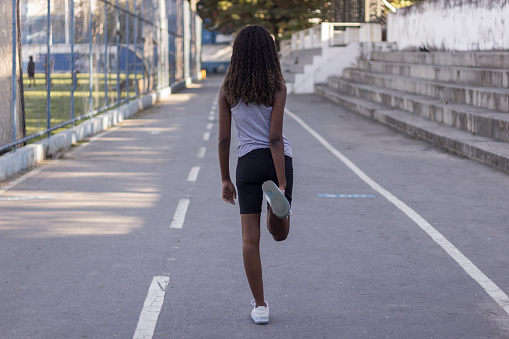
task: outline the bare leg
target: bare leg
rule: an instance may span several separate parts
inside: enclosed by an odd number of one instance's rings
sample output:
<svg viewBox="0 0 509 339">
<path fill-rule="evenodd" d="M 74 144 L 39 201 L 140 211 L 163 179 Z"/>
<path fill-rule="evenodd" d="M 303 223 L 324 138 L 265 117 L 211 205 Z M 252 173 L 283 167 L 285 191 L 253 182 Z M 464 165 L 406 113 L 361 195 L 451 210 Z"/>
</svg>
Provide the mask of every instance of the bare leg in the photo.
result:
<svg viewBox="0 0 509 339">
<path fill-rule="evenodd" d="M 261 261 L 259 249 L 260 237 L 260 213 L 254 214 L 241 214 L 243 254 L 244 265 L 249 285 L 256 303 L 256 307 L 261 306 L 265 306 L 263 286 Z"/>
<path fill-rule="evenodd" d="M 286 218 L 282 219 L 278 217 L 272 212 L 272 209 L 269 205 L 269 209 L 267 213 L 267 227 L 272 236 L 274 240 L 278 241 L 282 241 L 286 239 L 289 233 L 290 223 L 290 215 Z"/>
</svg>

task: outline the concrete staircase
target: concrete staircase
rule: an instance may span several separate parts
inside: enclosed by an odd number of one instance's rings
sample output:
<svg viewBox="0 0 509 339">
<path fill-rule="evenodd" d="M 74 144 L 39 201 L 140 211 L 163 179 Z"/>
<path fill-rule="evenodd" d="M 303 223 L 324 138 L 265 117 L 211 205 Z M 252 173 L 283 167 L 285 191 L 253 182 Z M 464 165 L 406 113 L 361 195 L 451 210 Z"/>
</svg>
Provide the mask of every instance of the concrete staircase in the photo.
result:
<svg viewBox="0 0 509 339">
<path fill-rule="evenodd" d="M 332 74 L 340 74 L 345 68 L 354 66 L 362 51 L 361 45 L 357 42 L 353 42 L 343 46 L 336 46 L 324 48 L 320 48 L 297 50 L 292 51 L 289 55 L 282 58 L 281 61 L 282 72 L 286 82 L 288 93 L 302 94 L 303 93 L 313 93 L 315 84 L 326 82 L 328 77 Z"/>
<path fill-rule="evenodd" d="M 333 76 L 328 78 L 328 83 L 315 86 L 315 93 L 325 97 L 352 110 L 453 152 L 482 162 L 509 173 L 509 52 L 439 52 L 435 53 L 415 52 L 373 52 L 370 57 L 359 61 L 358 67 L 345 69 L 342 77 Z"/>
<path fill-rule="evenodd" d="M 304 67 L 307 65 L 312 65 L 314 56 L 317 55 L 317 56 L 322 54 L 322 48 L 314 48 L 316 49 L 296 50 L 291 52 L 286 56 L 281 59 L 281 67 L 283 76 L 288 86 L 292 87 L 292 88 L 289 88 L 289 92 L 292 92 L 294 83 L 295 83 L 297 74 L 304 74 Z"/>
</svg>

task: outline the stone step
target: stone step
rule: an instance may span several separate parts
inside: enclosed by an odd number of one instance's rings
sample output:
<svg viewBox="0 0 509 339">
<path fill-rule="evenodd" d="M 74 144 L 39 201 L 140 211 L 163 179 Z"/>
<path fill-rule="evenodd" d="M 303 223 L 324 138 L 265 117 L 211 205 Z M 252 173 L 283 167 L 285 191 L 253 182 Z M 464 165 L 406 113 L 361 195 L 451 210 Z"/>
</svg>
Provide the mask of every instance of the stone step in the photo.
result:
<svg viewBox="0 0 509 339">
<path fill-rule="evenodd" d="M 352 80 L 336 77 L 330 77 L 328 83 L 330 87 L 360 98 L 385 105 L 397 109 L 408 112 L 421 117 L 474 134 L 484 136 L 505 142 L 509 142 L 509 114 L 497 112 L 461 104 L 451 104 L 435 98 L 419 95 L 406 93 L 379 87 L 353 82 Z"/>
<path fill-rule="evenodd" d="M 303 72 L 304 65 L 313 63 L 313 55 L 305 55 L 307 56 L 293 57 L 287 57 L 281 60 L 280 65 L 281 63 L 281 69 L 285 71 L 287 70 L 295 73 L 299 73 Z"/>
<path fill-rule="evenodd" d="M 443 83 L 406 77 L 376 73 L 371 73 L 356 69 L 351 68 L 343 70 L 343 77 L 357 82 L 370 84 L 379 87 L 387 88 L 405 92 L 428 96 L 436 98 L 440 100 L 479 107 L 501 112 L 509 112 L 509 91 L 504 89 L 473 86 L 458 85 L 450 83 Z"/>
<path fill-rule="evenodd" d="M 301 57 L 317 55 L 321 55 L 322 53 L 322 49 L 320 48 L 314 48 L 312 49 L 308 49 L 294 50 L 288 55 L 291 57 Z"/>
<path fill-rule="evenodd" d="M 404 63 L 426 65 L 467 67 L 496 69 L 502 69 L 509 70 L 509 52 L 495 52 L 491 51 L 487 52 L 413 52 L 398 51 L 394 52 L 374 52 L 371 56 L 372 60 L 396 63 Z"/>
<path fill-rule="evenodd" d="M 313 57 L 317 54 L 309 55 L 295 55 L 291 54 L 281 59 L 280 62 L 283 66 L 283 64 L 287 64 L 304 63 L 308 63 L 313 61 Z"/>
<path fill-rule="evenodd" d="M 281 68 L 283 76 L 286 82 L 295 82 L 295 74 L 302 73 L 304 72 L 304 66 L 313 63 L 313 59 L 315 55 L 321 55 L 322 51 L 319 47 L 318 49 L 297 50 L 292 52 L 280 60 Z"/>
<path fill-rule="evenodd" d="M 287 63 L 281 64 L 281 70 L 284 72 L 298 73 L 302 73 L 306 64 L 311 64 L 311 62 L 307 63 Z"/>
<path fill-rule="evenodd" d="M 295 75 L 296 73 L 291 72 L 287 72 L 283 71 L 282 74 L 285 81 L 285 82 L 289 83 L 293 83 L 295 80 Z"/>
<path fill-rule="evenodd" d="M 402 76 L 429 80 L 439 82 L 448 82 L 473 86 L 478 86 L 502 88 L 509 88 L 509 70 L 480 68 L 432 65 L 384 62 L 386 61 L 359 60 L 359 68 L 368 72 Z"/>
<path fill-rule="evenodd" d="M 392 108 L 343 93 L 326 85 L 317 85 L 315 88 L 315 94 L 322 96 L 351 110 L 358 113 L 404 132 L 414 137 L 425 140 L 437 146 L 452 152 L 481 162 L 503 171 L 509 173 L 509 148 L 506 142 L 495 141 L 490 138 L 472 134 L 455 128 L 439 124 L 433 121 Z"/>
</svg>

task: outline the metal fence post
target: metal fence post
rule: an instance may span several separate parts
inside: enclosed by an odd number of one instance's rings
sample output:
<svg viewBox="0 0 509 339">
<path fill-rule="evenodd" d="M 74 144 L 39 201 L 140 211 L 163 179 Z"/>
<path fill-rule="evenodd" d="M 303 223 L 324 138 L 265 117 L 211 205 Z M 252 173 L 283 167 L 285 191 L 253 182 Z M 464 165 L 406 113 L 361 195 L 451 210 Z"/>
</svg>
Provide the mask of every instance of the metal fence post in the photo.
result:
<svg viewBox="0 0 509 339">
<path fill-rule="evenodd" d="M 141 22 L 142 28 L 141 26 L 142 32 L 142 39 L 144 47 L 143 48 L 143 52 L 145 48 L 146 31 L 145 33 L 145 0 L 142 0 L 141 14 L 142 18 L 142 24 Z M 143 71 L 143 93 L 146 93 L 148 88 L 146 81 L 146 74 L 148 77 L 148 74 L 149 70 L 145 67 L 146 63 L 145 62 L 145 54 L 143 54 L 143 66 L 144 64 Z"/>
<path fill-rule="evenodd" d="M 17 137 L 17 121 L 16 102 L 17 86 L 16 82 L 17 78 L 16 65 L 16 50 L 17 46 L 16 41 L 16 0 L 12 0 L 12 75 L 11 87 L 12 97 L 11 95 L 12 103 L 11 107 L 12 111 L 12 128 L 13 142 L 15 142 Z"/>
<path fill-rule="evenodd" d="M 116 0 L 116 41 L 117 49 L 116 62 L 117 68 L 116 66 L 117 76 L 116 80 L 117 94 L 117 104 L 119 104 L 120 100 L 120 44 L 119 40 L 120 28 L 120 19 L 119 4 L 119 0 Z"/>
<path fill-rule="evenodd" d="M 137 1 L 139 0 L 134 0 L 134 12 L 136 15 L 134 25 L 134 44 L 133 42 L 135 54 L 134 55 L 134 62 L 135 68 L 134 66 L 135 75 L 135 79 L 134 83 L 136 87 L 135 88 L 135 95 L 139 96 L 139 86 L 137 76 L 137 55 L 138 33 L 138 20 L 139 22 L 138 14 Z"/>
<path fill-rule="evenodd" d="M 92 0 L 89 0 L 89 112 L 91 113 L 93 110 L 93 78 L 92 74 L 93 70 L 93 59 L 92 32 L 93 19 L 92 14 Z M 89 117 L 92 118 L 92 116 Z"/>
<path fill-rule="evenodd" d="M 75 87 L 78 83 L 77 74 L 75 68 L 74 45 L 74 1 L 72 0 L 67 1 L 67 5 L 70 6 L 70 33 L 71 55 L 71 77 L 72 81 L 71 92 L 71 113 L 72 127 L 74 127 L 74 110 L 75 106 L 74 97 Z"/>
<path fill-rule="evenodd" d="M 163 75 L 162 77 L 163 72 L 163 68 L 162 61 L 165 61 L 162 57 L 162 53 L 163 47 L 161 42 L 162 32 L 161 26 L 160 6 L 159 7 L 158 18 L 158 22 L 159 26 L 157 28 L 157 35 L 158 47 L 157 51 L 158 55 L 157 61 L 158 59 L 158 90 L 161 90 L 163 86 L 162 87 L 163 81 Z"/>
<path fill-rule="evenodd" d="M 108 69 L 109 60 L 108 49 L 108 4 L 105 2 L 104 4 L 105 18 L 104 40 L 105 46 L 105 53 L 104 70 L 105 92 L 105 106 L 108 106 L 108 74 L 109 76 Z"/>
<path fill-rule="evenodd" d="M 126 3 L 126 66 L 125 64 L 126 70 L 126 89 L 127 99 L 128 101 L 130 96 L 129 91 L 130 87 L 129 85 L 130 81 L 129 76 L 129 32 L 130 29 L 129 24 L 129 0 L 127 0 Z"/>
<path fill-rule="evenodd" d="M 46 103 L 47 121 L 47 131 L 48 129 L 47 135 L 48 139 L 51 135 L 50 129 L 51 127 L 51 118 L 50 103 L 51 81 L 51 52 L 50 48 L 51 42 L 51 10 L 50 12 L 51 1 L 49 0 L 47 2 L 47 46 L 46 69 L 46 83 L 47 99 Z"/>
</svg>

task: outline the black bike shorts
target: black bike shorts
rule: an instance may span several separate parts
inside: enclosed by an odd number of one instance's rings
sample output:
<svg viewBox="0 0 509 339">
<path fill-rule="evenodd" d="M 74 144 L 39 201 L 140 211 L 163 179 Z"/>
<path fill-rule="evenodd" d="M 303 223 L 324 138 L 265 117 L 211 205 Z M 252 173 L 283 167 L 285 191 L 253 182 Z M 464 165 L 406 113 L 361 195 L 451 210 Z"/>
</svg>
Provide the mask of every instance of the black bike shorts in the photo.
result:
<svg viewBox="0 0 509 339">
<path fill-rule="evenodd" d="M 238 159 L 236 171 L 236 182 L 239 206 L 240 206 L 240 214 L 244 214 L 261 213 L 263 198 L 262 184 L 267 180 L 271 180 L 278 186 L 277 176 L 272 158 L 271 152 L 269 148 L 263 148 L 254 150 L 243 156 Z M 292 158 L 285 155 L 285 172 L 287 184 L 285 194 L 291 206 L 292 197 L 293 177 L 293 169 Z"/>
</svg>

